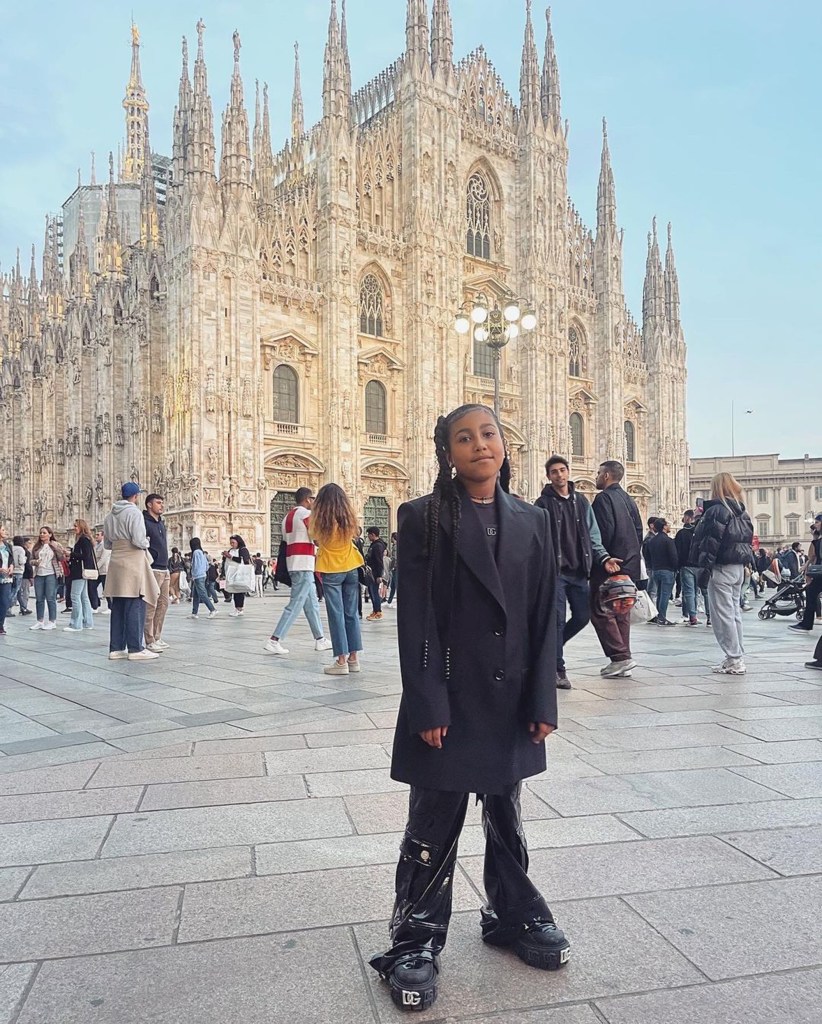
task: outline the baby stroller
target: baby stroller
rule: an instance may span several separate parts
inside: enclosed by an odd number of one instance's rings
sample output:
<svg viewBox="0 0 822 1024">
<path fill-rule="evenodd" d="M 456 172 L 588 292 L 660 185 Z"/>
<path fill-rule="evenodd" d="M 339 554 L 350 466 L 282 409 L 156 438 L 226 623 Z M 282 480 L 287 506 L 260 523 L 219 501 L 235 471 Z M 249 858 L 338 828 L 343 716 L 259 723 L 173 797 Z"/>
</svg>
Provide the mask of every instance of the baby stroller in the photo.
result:
<svg viewBox="0 0 822 1024">
<path fill-rule="evenodd" d="M 795 615 L 797 619 L 801 619 L 804 613 L 805 597 L 804 582 L 804 575 L 800 574 L 792 579 L 787 570 L 783 570 L 781 580 L 772 596 L 767 599 L 758 613 L 760 619 L 765 620 L 773 618 L 777 615 Z M 763 575 L 770 578 L 769 569 Z"/>
</svg>

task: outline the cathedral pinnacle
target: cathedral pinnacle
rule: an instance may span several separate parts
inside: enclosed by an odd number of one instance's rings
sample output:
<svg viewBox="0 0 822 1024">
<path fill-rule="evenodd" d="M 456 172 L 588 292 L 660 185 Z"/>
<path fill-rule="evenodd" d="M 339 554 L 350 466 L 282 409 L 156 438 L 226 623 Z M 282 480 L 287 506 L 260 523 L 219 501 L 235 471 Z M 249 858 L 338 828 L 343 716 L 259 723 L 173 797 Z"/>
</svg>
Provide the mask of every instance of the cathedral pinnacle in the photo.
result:
<svg viewBox="0 0 822 1024">
<path fill-rule="evenodd" d="M 406 55 L 415 67 L 419 67 L 430 59 L 429 44 L 429 27 L 427 11 L 427 0 L 407 0 L 406 33 Z"/>
<path fill-rule="evenodd" d="M 526 22 L 521 64 L 520 83 L 520 109 L 522 118 L 527 122 L 534 120 L 540 115 L 541 106 L 540 93 L 540 73 L 531 12 L 532 0 L 526 0 Z"/>
<path fill-rule="evenodd" d="M 299 44 L 295 41 L 294 46 L 295 61 L 294 70 L 294 79 L 291 114 L 291 133 L 292 139 L 298 139 L 304 134 L 304 112 L 301 88 L 300 63 L 299 60 Z"/>
<path fill-rule="evenodd" d="M 611 165 L 606 121 L 603 117 L 602 126 L 603 138 L 601 156 L 601 164 L 597 195 L 597 234 L 604 230 L 611 231 L 616 231 L 616 201 L 614 180 Z"/>
<path fill-rule="evenodd" d="M 194 67 L 194 78 L 191 102 L 190 128 L 189 139 L 186 146 L 186 171 L 201 175 L 213 175 L 215 149 L 211 98 L 208 94 L 207 73 L 204 55 L 204 23 L 201 18 L 197 23 L 198 46 Z"/>
<path fill-rule="evenodd" d="M 106 217 L 105 228 L 101 246 L 99 265 L 100 272 L 105 275 L 121 273 L 123 267 L 117 206 L 116 190 L 114 172 L 114 156 L 110 150 L 109 155 L 109 180 L 106 192 Z"/>
<path fill-rule="evenodd" d="M 643 326 L 650 329 L 663 321 L 665 312 L 664 285 L 662 267 L 657 235 L 656 216 L 652 222 L 652 230 L 648 235 L 648 249 L 646 261 L 646 270 L 643 291 Z"/>
<path fill-rule="evenodd" d="M 561 117 L 561 105 L 559 75 L 554 43 L 551 21 L 551 8 L 546 9 L 546 40 L 540 90 L 541 112 L 543 120 L 546 124 L 552 123 L 555 131 L 559 132 Z"/>
<path fill-rule="evenodd" d="M 233 34 L 234 56 L 234 65 L 231 83 L 230 101 L 223 115 L 222 128 L 222 147 L 220 167 L 220 185 L 231 187 L 250 185 L 250 156 L 248 118 L 244 103 L 243 86 L 239 64 L 241 43 L 239 34 L 236 30 Z"/>
<path fill-rule="evenodd" d="M 126 116 L 126 133 L 125 158 L 122 169 L 121 181 L 136 183 L 140 180 L 145 150 L 144 142 L 147 132 L 149 107 L 142 81 L 140 63 L 140 39 L 138 27 L 132 22 L 131 28 L 132 40 L 132 52 L 131 71 L 123 103 Z"/>
<path fill-rule="evenodd" d="M 324 57 L 323 86 L 323 115 L 348 117 L 351 99 L 351 87 L 350 70 L 347 49 L 343 45 L 343 40 L 337 15 L 336 0 L 332 0 L 329 20 L 328 33 Z"/>
<path fill-rule="evenodd" d="M 432 11 L 431 34 L 431 60 L 432 72 L 436 75 L 439 71 L 446 75 L 451 71 L 453 64 L 453 31 L 449 0 L 435 0 Z"/>
<path fill-rule="evenodd" d="M 680 326 L 680 300 L 677 269 L 676 271 L 672 239 L 672 227 L 670 221 L 667 226 L 667 235 L 668 241 L 665 261 L 664 278 L 664 286 L 666 315 L 668 323 L 672 330 L 677 331 Z"/>
</svg>

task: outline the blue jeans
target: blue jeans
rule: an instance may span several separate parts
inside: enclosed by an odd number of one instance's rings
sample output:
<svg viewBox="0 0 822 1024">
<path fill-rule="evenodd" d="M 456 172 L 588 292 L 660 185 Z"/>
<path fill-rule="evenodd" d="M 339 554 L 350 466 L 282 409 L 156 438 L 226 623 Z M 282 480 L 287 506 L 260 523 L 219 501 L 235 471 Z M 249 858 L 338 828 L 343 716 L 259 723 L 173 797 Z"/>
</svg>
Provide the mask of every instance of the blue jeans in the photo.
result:
<svg viewBox="0 0 822 1024">
<path fill-rule="evenodd" d="M 310 570 L 296 570 L 291 572 L 291 595 L 271 636 L 279 640 L 285 636 L 302 610 L 304 612 L 313 636 L 315 640 L 321 639 L 324 635 L 319 609 L 319 604 L 314 579 L 314 573 Z"/>
<path fill-rule="evenodd" d="M 142 650 L 144 646 L 144 631 L 146 611 L 146 605 L 142 598 L 136 597 L 113 597 L 110 621 L 110 651 L 121 651 L 126 650 L 130 653 L 136 653 Z"/>
<path fill-rule="evenodd" d="M 362 648 L 358 609 L 359 582 L 357 569 L 341 573 L 321 573 L 329 625 L 329 630 L 335 658 L 359 652 Z"/>
<path fill-rule="evenodd" d="M 671 598 L 674 584 L 675 575 L 674 571 L 666 569 L 654 570 L 654 582 L 656 586 L 658 616 L 659 620 L 666 620 L 668 604 Z"/>
<path fill-rule="evenodd" d="M 15 587 L 13 582 L 4 582 L 0 584 L 0 629 L 4 629 L 5 619 L 13 601 L 14 591 Z"/>
<path fill-rule="evenodd" d="M 694 567 L 680 567 L 680 576 L 682 591 L 682 610 L 683 616 L 691 619 L 696 617 L 697 613 L 697 602 L 696 598 L 697 588 L 697 569 Z"/>
<path fill-rule="evenodd" d="M 213 612 L 215 608 L 208 591 L 205 577 L 199 577 L 191 580 L 192 592 L 192 614 L 198 614 L 198 610 L 201 603 L 207 607 L 209 612 Z"/>
<path fill-rule="evenodd" d="M 36 605 L 36 617 L 38 622 L 44 623 L 46 606 L 48 607 L 49 621 L 56 622 L 57 616 L 57 579 L 55 574 L 34 577 Z"/>
<path fill-rule="evenodd" d="M 370 580 L 367 584 L 370 600 L 372 605 L 373 613 L 377 613 L 381 612 L 381 606 L 382 602 L 379 591 L 380 585 L 380 581 L 375 579 L 372 583 Z"/>
<path fill-rule="evenodd" d="M 657 582 L 655 571 L 646 566 L 648 574 L 647 587 L 647 593 L 655 603 L 657 603 L 656 598 L 658 586 L 658 580 Z"/>
<path fill-rule="evenodd" d="M 70 626 L 76 629 L 82 628 L 93 629 L 93 617 L 88 588 L 88 581 L 82 578 L 71 581 L 71 596 L 72 604 L 70 622 Z"/>
<path fill-rule="evenodd" d="M 564 672 L 565 664 L 563 653 L 564 646 L 590 622 L 590 587 L 586 577 L 559 575 L 557 579 L 556 603 L 557 613 L 557 670 Z M 566 604 L 570 605 L 571 617 L 566 621 Z"/>
</svg>

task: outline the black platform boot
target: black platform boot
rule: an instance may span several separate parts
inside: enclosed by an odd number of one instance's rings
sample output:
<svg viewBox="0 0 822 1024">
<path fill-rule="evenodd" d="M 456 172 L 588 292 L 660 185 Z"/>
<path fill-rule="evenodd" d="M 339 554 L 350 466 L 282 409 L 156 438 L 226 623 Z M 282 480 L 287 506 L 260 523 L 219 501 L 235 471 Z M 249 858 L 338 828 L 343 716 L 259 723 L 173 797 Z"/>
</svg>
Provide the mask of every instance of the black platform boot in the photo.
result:
<svg viewBox="0 0 822 1024">
<path fill-rule="evenodd" d="M 429 1009 L 434 1003 L 437 997 L 437 982 L 439 971 L 439 958 L 426 951 L 406 954 L 380 972 L 380 977 L 389 984 L 392 1000 L 396 1006 L 405 1011 L 421 1011 Z M 380 970 L 376 962 L 379 958 L 374 957 L 370 964 Z"/>
<path fill-rule="evenodd" d="M 515 926 L 503 926 L 491 908 L 485 907 L 481 910 L 483 941 L 488 944 L 499 947 L 513 948 L 518 957 L 530 966 L 546 970 L 558 970 L 570 960 L 570 944 L 563 931 L 557 927 L 552 918 L 546 918 Z"/>
</svg>

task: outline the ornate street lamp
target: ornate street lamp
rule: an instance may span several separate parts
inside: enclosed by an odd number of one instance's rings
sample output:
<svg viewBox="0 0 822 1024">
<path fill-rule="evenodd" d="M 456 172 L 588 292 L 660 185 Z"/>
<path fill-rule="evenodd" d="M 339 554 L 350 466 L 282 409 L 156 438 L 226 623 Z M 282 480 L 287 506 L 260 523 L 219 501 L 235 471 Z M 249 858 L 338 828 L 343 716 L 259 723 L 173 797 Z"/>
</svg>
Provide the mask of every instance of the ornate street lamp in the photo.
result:
<svg viewBox="0 0 822 1024">
<path fill-rule="evenodd" d="M 499 398 L 501 350 L 522 331 L 530 332 L 538 325 L 535 310 L 530 306 L 523 307 L 523 303 L 512 295 L 507 296 L 501 310 L 495 299 L 492 307 L 485 293 L 479 291 L 475 296 L 472 304 L 466 303 L 456 313 L 454 325 L 458 334 L 465 335 L 470 332 L 474 341 L 487 344 L 493 351 L 494 412 L 499 418 Z"/>
</svg>

